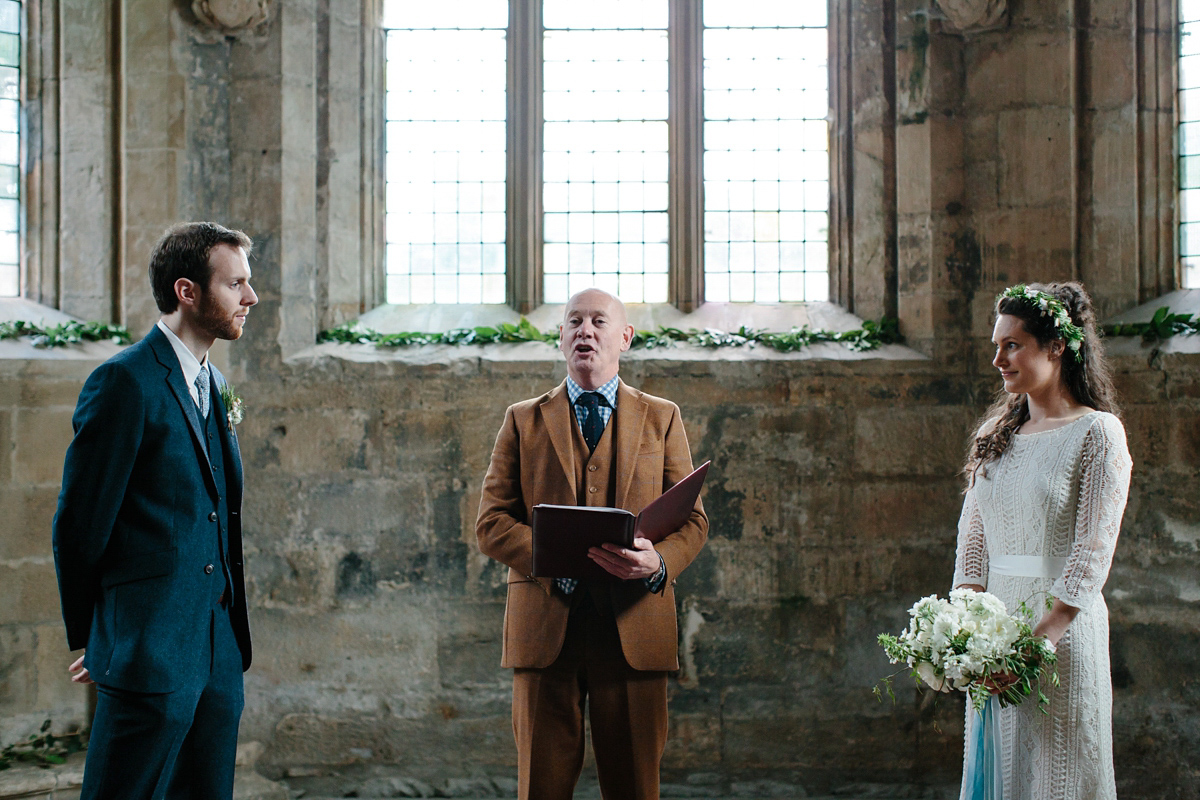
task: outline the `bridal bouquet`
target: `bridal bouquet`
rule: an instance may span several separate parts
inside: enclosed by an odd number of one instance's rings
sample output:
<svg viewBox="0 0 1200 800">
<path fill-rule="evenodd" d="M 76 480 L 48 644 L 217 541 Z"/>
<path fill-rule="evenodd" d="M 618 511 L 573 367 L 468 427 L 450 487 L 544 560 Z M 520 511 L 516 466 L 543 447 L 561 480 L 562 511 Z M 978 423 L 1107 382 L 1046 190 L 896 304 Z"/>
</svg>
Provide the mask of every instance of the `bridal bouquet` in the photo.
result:
<svg viewBox="0 0 1200 800">
<path fill-rule="evenodd" d="M 1020 616 L 1009 615 L 1003 603 L 992 594 L 965 589 L 955 589 L 946 600 L 933 595 L 920 599 L 910 610 L 911 624 L 898 636 L 883 633 L 877 638 L 892 663 L 906 663 L 919 679 L 937 691 L 948 692 L 956 690 L 969 693 L 974 707 L 981 711 L 993 693 L 989 679 L 1004 672 L 1016 680 L 995 694 L 1001 706 L 1017 705 L 1036 691 L 1040 707 L 1049 702 L 1040 688 L 1043 668 L 1053 669 L 1056 658 L 1053 647 L 1043 637 L 1034 637 L 1031 624 L 1032 615 L 1023 603 Z M 1051 672 L 1050 679 L 1057 685 L 1057 672 Z"/>
</svg>

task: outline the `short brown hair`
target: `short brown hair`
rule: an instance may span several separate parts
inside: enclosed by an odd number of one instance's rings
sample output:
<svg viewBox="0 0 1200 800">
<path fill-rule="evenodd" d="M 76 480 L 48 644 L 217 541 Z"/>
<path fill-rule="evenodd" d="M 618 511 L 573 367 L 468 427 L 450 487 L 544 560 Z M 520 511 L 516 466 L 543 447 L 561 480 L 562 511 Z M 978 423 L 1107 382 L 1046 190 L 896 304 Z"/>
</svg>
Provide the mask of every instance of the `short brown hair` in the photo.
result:
<svg viewBox="0 0 1200 800">
<path fill-rule="evenodd" d="M 243 232 L 230 229 L 213 222 L 186 222 L 176 224 L 167 230 L 153 248 L 150 259 L 149 274 L 153 296 L 160 311 L 165 314 L 175 311 L 179 303 L 173 287 L 178 279 L 186 278 L 206 289 L 213 273 L 209 257 L 214 246 L 224 244 L 242 248 L 248 255 L 252 249 L 252 240 Z"/>
</svg>

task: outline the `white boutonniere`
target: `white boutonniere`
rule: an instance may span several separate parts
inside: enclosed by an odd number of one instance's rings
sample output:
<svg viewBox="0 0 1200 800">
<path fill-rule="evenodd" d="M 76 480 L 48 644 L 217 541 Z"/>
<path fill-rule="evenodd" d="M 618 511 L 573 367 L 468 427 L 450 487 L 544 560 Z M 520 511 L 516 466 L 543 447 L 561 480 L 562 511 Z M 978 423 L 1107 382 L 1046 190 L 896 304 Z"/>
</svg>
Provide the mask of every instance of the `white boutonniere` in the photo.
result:
<svg viewBox="0 0 1200 800">
<path fill-rule="evenodd" d="M 244 417 L 244 404 L 242 398 L 235 392 L 230 384 L 226 382 L 222 387 L 220 391 L 221 397 L 227 412 L 227 422 L 229 431 L 233 434 L 235 426 L 241 423 Z"/>
</svg>

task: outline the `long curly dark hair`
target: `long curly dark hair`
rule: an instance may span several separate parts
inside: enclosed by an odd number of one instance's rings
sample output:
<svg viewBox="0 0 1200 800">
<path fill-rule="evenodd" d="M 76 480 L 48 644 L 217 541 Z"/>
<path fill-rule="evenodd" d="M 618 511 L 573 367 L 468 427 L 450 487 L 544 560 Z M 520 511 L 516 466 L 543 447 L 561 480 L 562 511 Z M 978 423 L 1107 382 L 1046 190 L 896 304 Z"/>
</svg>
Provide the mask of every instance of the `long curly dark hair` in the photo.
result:
<svg viewBox="0 0 1200 800">
<path fill-rule="evenodd" d="M 1084 340 L 1080 350 L 1082 357 L 1079 361 L 1066 348 L 1061 360 L 1062 378 L 1068 390 L 1078 404 L 1119 415 L 1111 373 L 1098 332 L 1092 301 L 1083 286 L 1076 282 L 1042 284 L 1029 284 L 1030 288 L 1052 295 L 1064 304 L 1073 322 L 1084 331 Z M 1010 394 L 1001 389 L 995 401 L 983 417 L 969 450 L 964 469 L 968 487 L 972 485 L 978 471 L 999 458 L 1009 446 L 1016 431 L 1030 418 L 1027 394 Z M 1026 331 L 1035 337 L 1040 347 L 1045 348 L 1055 339 L 1062 339 L 1051 315 L 1045 314 L 1035 305 L 1021 299 L 1000 295 L 995 306 L 995 315 L 1006 314 L 1020 319 Z"/>
</svg>

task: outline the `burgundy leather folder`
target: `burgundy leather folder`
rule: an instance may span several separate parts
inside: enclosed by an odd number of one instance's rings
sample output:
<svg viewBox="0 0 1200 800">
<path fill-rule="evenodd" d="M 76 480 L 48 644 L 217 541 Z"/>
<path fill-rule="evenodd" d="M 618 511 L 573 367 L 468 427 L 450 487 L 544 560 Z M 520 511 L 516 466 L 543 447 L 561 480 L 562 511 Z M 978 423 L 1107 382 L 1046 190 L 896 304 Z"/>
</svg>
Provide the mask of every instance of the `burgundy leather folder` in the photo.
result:
<svg viewBox="0 0 1200 800">
<path fill-rule="evenodd" d="M 631 548 L 635 536 L 642 536 L 656 543 L 681 527 L 687 520 L 694 506 L 711 462 L 706 462 L 646 507 L 636 516 L 625 510 L 616 508 L 536 504 L 533 509 L 533 576 L 538 577 L 565 578 L 615 578 L 588 557 L 588 549 L 610 543 Z"/>
</svg>

